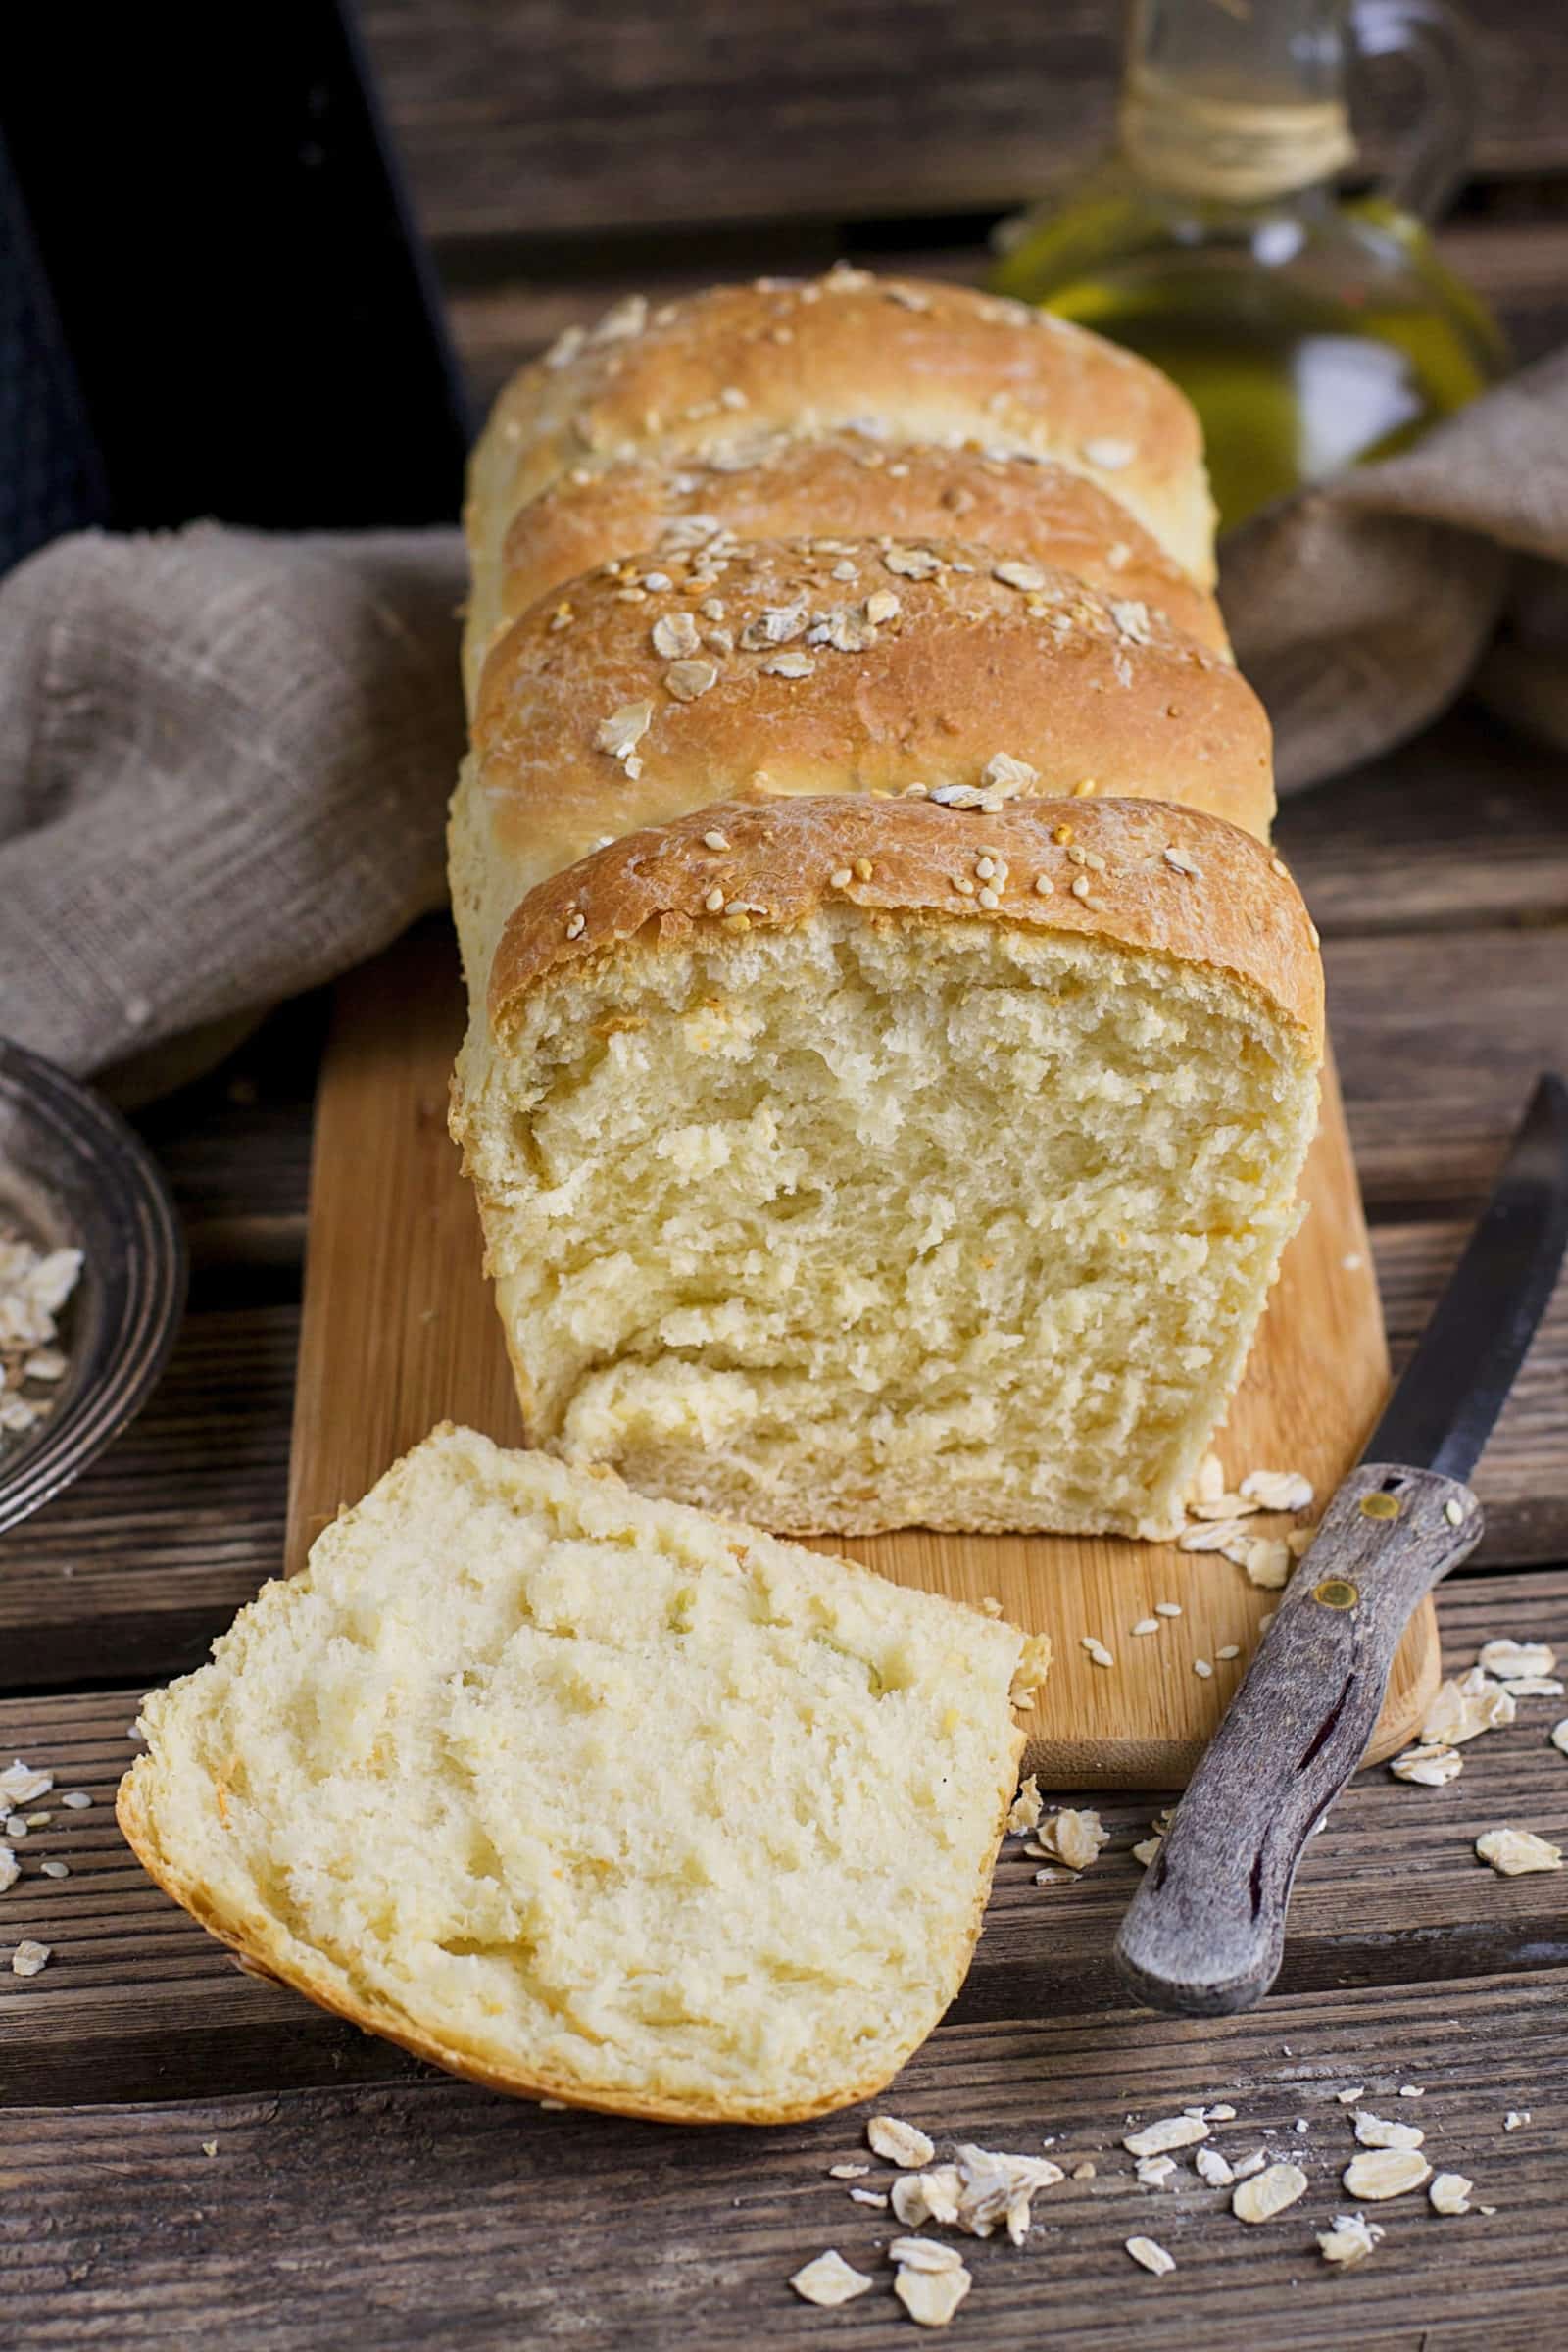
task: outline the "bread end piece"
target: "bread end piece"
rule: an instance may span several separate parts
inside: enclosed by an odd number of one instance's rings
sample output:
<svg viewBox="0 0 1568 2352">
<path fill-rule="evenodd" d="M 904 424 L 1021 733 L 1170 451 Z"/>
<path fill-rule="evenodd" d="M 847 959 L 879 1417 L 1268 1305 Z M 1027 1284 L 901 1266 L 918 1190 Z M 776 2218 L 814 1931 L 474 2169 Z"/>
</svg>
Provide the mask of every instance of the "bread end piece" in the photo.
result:
<svg viewBox="0 0 1568 2352">
<path fill-rule="evenodd" d="M 151 1877 L 244 1963 L 420 2057 L 496 2089 L 659 2120 L 769 2123 L 808 2118 L 880 2090 L 934 2026 L 967 1971 L 1024 1740 L 1012 1714 L 1044 1670 L 1046 1643 L 977 1612 L 705 1515 L 444 1425 L 318 1538 L 304 1575 L 263 1588 L 200 1671 L 149 1698 L 142 1720 L 149 1748 L 122 1780 L 116 1814 Z"/>
</svg>

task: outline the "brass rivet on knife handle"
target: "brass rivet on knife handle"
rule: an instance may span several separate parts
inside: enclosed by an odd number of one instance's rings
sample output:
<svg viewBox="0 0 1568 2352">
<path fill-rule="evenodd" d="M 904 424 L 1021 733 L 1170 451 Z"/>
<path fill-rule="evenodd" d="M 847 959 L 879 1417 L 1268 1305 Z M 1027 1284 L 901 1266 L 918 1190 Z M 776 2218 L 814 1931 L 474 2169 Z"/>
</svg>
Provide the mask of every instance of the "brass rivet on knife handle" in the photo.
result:
<svg viewBox="0 0 1568 2352">
<path fill-rule="evenodd" d="M 1353 1608 L 1359 1597 L 1359 1587 L 1343 1578 L 1330 1578 L 1322 1581 L 1314 1589 L 1313 1597 L 1323 1605 L 1338 1610 Z"/>
<path fill-rule="evenodd" d="M 1361 1514 L 1369 1520 L 1392 1521 L 1398 1517 L 1400 1506 L 1396 1496 L 1381 1490 L 1362 1496 L 1359 1506 Z"/>
</svg>

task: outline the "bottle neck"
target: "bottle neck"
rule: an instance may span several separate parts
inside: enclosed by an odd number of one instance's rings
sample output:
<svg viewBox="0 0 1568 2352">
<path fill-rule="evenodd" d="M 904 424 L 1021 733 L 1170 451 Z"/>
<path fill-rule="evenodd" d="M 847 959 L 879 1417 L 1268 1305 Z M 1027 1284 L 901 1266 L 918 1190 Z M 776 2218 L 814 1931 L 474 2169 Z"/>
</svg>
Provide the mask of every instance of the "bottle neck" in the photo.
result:
<svg viewBox="0 0 1568 2352">
<path fill-rule="evenodd" d="M 1345 0 L 1134 0 L 1118 125 L 1122 154 L 1139 177 L 1152 186 L 1193 199 L 1247 205 L 1267 202 L 1327 180 L 1352 160 L 1355 152 L 1345 98 Z"/>
</svg>

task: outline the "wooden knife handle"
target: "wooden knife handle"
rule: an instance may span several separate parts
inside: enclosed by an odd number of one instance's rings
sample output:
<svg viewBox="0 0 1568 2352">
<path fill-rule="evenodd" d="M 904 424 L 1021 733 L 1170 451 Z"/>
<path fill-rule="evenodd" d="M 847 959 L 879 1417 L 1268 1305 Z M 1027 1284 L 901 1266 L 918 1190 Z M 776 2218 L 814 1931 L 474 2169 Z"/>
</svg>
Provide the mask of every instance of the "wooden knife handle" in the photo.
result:
<svg viewBox="0 0 1568 2352">
<path fill-rule="evenodd" d="M 1223 1721 L 1193 1777 L 1121 1927 L 1114 1953 L 1123 1980 L 1149 2004 L 1196 2015 L 1225 2014 L 1250 2006 L 1266 1992 L 1281 1967 L 1290 1889 L 1306 1838 L 1359 1763 L 1378 1717 L 1400 1636 L 1417 1603 L 1479 1541 L 1484 1521 L 1468 1487 L 1433 1472 L 1363 1463 L 1339 1489 Z"/>
</svg>

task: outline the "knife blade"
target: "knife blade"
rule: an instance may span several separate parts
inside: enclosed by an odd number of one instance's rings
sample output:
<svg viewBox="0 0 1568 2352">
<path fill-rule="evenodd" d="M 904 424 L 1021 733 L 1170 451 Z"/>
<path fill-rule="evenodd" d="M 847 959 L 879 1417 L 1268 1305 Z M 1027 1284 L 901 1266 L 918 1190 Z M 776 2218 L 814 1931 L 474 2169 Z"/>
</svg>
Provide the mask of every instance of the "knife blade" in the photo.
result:
<svg viewBox="0 0 1568 2352">
<path fill-rule="evenodd" d="M 1485 1211 L 1358 1463 L 1336 1493 L 1231 1705 L 1185 1791 L 1117 1936 L 1114 1958 L 1125 1983 L 1149 2004 L 1200 2016 L 1248 2008 L 1267 1991 L 1281 1967 L 1289 1894 L 1305 1841 L 1356 1769 L 1380 1712 L 1398 1642 L 1417 1602 L 1476 1546 L 1484 1521 L 1467 1484 L 1550 1297 L 1568 1246 L 1568 1086 L 1552 1073 L 1541 1077 Z"/>
</svg>

